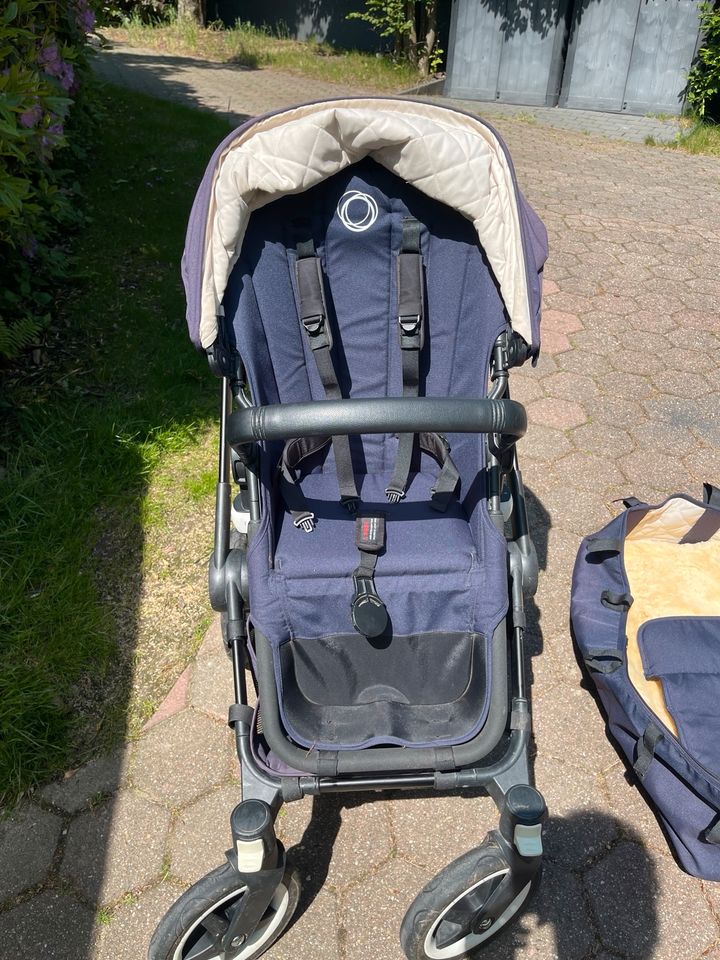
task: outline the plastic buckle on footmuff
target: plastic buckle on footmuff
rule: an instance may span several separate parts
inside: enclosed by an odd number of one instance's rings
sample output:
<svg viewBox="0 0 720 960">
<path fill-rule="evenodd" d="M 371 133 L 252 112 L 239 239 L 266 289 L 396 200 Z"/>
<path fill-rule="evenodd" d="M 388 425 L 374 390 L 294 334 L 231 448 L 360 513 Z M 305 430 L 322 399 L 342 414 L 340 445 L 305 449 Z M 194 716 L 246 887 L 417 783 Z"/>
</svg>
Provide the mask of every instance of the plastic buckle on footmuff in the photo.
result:
<svg viewBox="0 0 720 960">
<path fill-rule="evenodd" d="M 351 615 L 354 628 L 361 634 L 368 638 L 378 637 L 386 630 L 389 617 L 385 606 L 377 593 L 374 582 L 374 573 L 378 555 L 385 548 L 385 519 L 382 513 L 357 515 L 355 526 L 355 542 L 361 554 L 360 564 L 353 573 L 353 579 L 355 591 L 351 604 Z"/>
</svg>

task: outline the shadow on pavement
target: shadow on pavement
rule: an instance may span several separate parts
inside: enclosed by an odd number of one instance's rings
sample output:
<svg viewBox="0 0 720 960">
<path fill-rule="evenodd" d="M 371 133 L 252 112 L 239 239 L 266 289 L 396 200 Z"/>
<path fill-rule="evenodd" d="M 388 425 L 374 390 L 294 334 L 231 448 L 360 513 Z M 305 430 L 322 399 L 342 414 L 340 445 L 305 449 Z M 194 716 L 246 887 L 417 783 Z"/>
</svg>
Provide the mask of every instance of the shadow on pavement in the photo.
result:
<svg viewBox="0 0 720 960">
<path fill-rule="evenodd" d="M 549 533 L 552 524 L 550 514 L 535 493 L 527 487 L 525 488 L 526 504 L 530 533 L 536 550 L 539 570 L 541 574 L 547 568 Z M 534 598 L 526 598 L 525 610 L 527 621 L 525 636 L 525 644 L 528 661 L 528 669 L 530 658 L 540 655 L 543 651 L 543 641 L 541 625 L 541 611 Z"/>
<path fill-rule="evenodd" d="M 545 858 L 540 886 L 525 910 L 484 949 L 495 960 L 516 960 L 536 956 L 552 956 L 566 960 L 593 955 L 604 948 L 635 960 L 652 960 L 656 955 L 659 921 L 657 913 L 658 883 L 655 864 L 646 851 L 639 834 L 611 814 L 594 809 L 550 819 L 546 829 L 552 836 L 552 852 Z M 383 798 L 323 796 L 314 800 L 312 818 L 300 842 L 288 850 L 288 858 L 299 867 L 303 878 L 302 897 L 293 924 L 301 918 L 325 884 L 334 844 L 340 829 L 343 809 Z M 580 867 L 571 869 L 563 865 L 563 849 L 577 846 L 578 838 L 598 831 L 619 837 L 612 846 Z M 408 889 L 402 892 L 408 908 L 420 890 Z M 480 794 L 467 793 L 465 797 L 470 800 Z M 408 800 L 421 795 L 406 793 Z M 480 831 L 476 841 L 483 840 Z"/>
<path fill-rule="evenodd" d="M 235 71 L 239 73 L 251 73 L 259 68 L 233 62 L 214 62 L 191 57 L 148 52 L 141 53 L 115 49 L 110 53 L 100 53 L 93 61 L 94 70 L 102 79 L 157 98 L 183 104 L 190 107 L 208 110 L 234 124 L 239 124 L 249 119 L 250 114 L 232 109 L 232 93 L 219 93 L 211 98 L 200 98 L 197 93 L 197 86 L 192 83 L 185 83 L 181 78 L 184 72 L 212 74 L 218 71 Z"/>
</svg>

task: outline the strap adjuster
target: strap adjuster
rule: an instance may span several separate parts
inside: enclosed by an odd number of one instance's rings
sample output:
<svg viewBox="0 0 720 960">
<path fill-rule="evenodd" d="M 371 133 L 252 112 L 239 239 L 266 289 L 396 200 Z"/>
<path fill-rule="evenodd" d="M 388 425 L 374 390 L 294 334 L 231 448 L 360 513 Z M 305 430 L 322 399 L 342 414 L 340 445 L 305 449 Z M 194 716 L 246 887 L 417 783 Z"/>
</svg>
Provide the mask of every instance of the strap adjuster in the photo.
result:
<svg viewBox="0 0 720 960">
<path fill-rule="evenodd" d="M 314 337 L 323 333 L 325 329 L 325 316 L 321 314 L 306 317 L 302 317 L 302 322 L 305 329 L 310 337 Z"/>
<path fill-rule="evenodd" d="M 407 336 L 416 336 L 420 331 L 422 319 L 420 314 L 404 316 L 398 316 L 398 322 L 403 332 Z"/>
<path fill-rule="evenodd" d="M 311 533 L 314 529 L 315 523 L 315 516 L 313 512 L 306 511 L 294 518 L 293 525 L 307 533 Z"/>
<path fill-rule="evenodd" d="M 440 441 L 444 449 L 445 453 L 449 455 L 451 451 L 451 447 L 449 442 L 445 436 L 438 433 L 436 435 Z"/>
<path fill-rule="evenodd" d="M 405 498 L 406 492 L 400 488 L 390 486 L 386 488 L 385 493 L 387 500 L 391 503 L 396 504 Z"/>
</svg>

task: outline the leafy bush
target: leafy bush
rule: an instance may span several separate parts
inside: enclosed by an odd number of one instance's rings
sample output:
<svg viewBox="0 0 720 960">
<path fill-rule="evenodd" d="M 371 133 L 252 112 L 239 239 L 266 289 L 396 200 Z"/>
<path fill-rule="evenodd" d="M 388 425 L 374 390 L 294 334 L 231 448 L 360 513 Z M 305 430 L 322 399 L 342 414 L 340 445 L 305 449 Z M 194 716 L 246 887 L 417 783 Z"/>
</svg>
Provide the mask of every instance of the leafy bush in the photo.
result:
<svg viewBox="0 0 720 960">
<path fill-rule="evenodd" d="M 52 285 L 65 268 L 64 258 L 56 246 L 59 235 L 78 217 L 71 175 L 62 161 L 71 151 L 67 149 L 79 120 L 75 107 L 87 76 L 86 36 L 94 27 L 94 13 L 87 0 L 12 0 L 0 15 L 0 356 L 13 357 L 34 342 L 49 317 Z"/>
<path fill-rule="evenodd" d="M 720 2 L 704 3 L 700 6 L 701 29 L 704 35 L 703 46 L 699 49 L 696 61 L 688 76 L 687 99 L 693 110 L 702 118 L 713 114 L 717 117 L 720 112 Z"/>
<path fill-rule="evenodd" d="M 437 47 L 437 0 L 421 0 L 417 3 L 413 0 L 365 0 L 365 10 L 349 13 L 346 19 L 358 19 L 367 22 L 383 38 L 393 38 L 393 54 L 397 60 L 405 60 L 415 65 L 424 77 L 440 68 L 443 51 Z"/>
<path fill-rule="evenodd" d="M 132 19 L 145 24 L 161 22 L 174 13 L 177 5 L 176 0 L 110 0 L 104 3 L 100 11 L 101 20 L 104 24 L 111 25 L 123 24 Z"/>
</svg>

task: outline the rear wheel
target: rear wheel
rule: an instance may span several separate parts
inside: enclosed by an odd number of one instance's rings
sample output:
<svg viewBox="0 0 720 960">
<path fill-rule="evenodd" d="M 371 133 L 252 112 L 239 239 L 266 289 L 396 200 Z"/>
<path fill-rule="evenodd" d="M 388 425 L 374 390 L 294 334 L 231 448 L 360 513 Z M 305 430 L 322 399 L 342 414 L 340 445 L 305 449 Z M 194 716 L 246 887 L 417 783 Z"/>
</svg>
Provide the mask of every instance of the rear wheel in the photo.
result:
<svg viewBox="0 0 720 960">
<path fill-rule="evenodd" d="M 401 943 L 408 960 L 454 960 L 458 958 L 479 956 L 485 945 L 514 919 L 527 902 L 539 883 L 541 871 L 538 864 L 534 867 L 523 862 L 521 870 L 510 863 L 497 842 L 490 835 L 481 845 L 454 861 L 432 879 L 412 903 L 403 921 L 400 934 Z"/>
<path fill-rule="evenodd" d="M 255 929 L 239 935 L 227 951 L 223 951 L 221 944 L 230 922 L 234 909 L 247 891 L 242 878 L 229 863 L 217 868 L 193 885 L 170 909 L 160 923 L 150 943 L 147 960 L 256 960 L 279 938 L 289 924 L 297 906 L 300 894 L 299 875 L 295 869 L 288 866 L 267 910 Z"/>
</svg>

